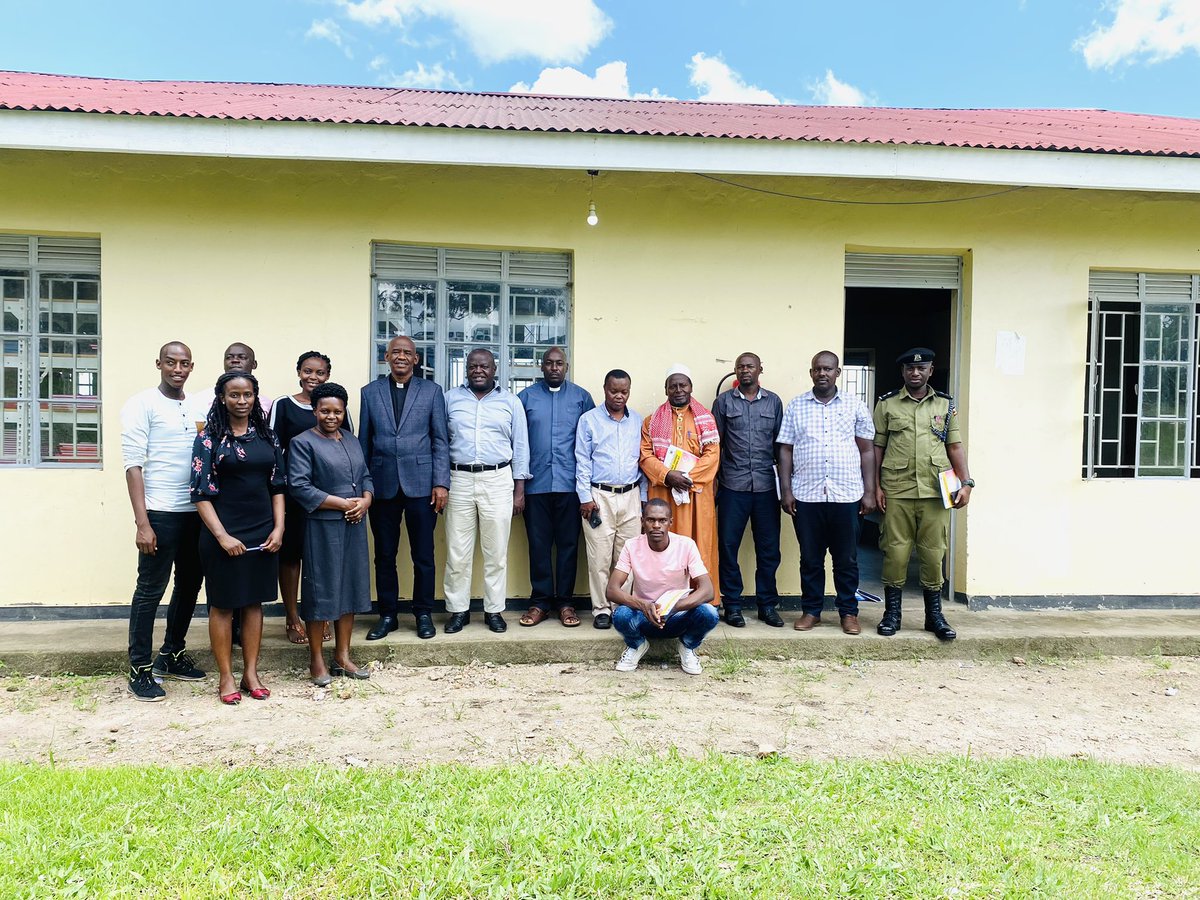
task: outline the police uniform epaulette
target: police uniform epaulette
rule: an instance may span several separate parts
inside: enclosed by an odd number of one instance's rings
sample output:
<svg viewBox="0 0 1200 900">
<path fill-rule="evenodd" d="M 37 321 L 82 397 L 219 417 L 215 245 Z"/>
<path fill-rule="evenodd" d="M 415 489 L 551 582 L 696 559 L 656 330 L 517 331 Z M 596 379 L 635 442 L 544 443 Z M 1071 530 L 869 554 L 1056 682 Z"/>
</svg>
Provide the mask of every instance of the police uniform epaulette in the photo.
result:
<svg viewBox="0 0 1200 900">
<path fill-rule="evenodd" d="M 939 397 L 953 401 L 953 396 L 946 392 L 934 389 L 934 394 Z"/>
<path fill-rule="evenodd" d="M 895 396 L 899 394 L 901 389 L 896 389 L 881 395 L 877 398 L 877 402 L 881 402 Z"/>
</svg>

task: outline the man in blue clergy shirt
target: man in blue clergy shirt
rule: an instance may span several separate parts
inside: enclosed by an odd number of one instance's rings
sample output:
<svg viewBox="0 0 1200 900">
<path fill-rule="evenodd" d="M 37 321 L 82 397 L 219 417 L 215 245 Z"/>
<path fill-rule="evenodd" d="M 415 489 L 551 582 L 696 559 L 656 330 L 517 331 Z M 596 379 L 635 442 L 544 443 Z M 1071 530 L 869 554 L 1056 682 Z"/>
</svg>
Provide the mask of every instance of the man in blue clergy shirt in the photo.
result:
<svg viewBox="0 0 1200 900">
<path fill-rule="evenodd" d="M 554 346 L 543 354 L 541 365 L 543 378 L 521 392 L 518 397 L 525 411 L 528 429 L 531 477 L 525 485 L 526 502 L 524 515 L 528 539 L 531 588 L 531 607 L 519 620 L 522 626 L 533 626 L 547 618 L 554 611 L 564 626 L 573 627 L 581 624 L 573 603 L 581 522 L 575 488 L 576 472 L 575 449 L 576 427 L 581 416 L 596 406 L 589 392 L 566 380 L 569 366 L 563 350 Z"/>
</svg>

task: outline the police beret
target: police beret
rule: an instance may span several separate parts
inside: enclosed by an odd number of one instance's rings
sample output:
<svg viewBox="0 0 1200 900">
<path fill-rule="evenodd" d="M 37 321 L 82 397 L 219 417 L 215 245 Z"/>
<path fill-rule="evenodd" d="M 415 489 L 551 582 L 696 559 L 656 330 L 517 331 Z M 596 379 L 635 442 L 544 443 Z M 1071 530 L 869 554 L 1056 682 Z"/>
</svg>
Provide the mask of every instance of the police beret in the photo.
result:
<svg viewBox="0 0 1200 900">
<path fill-rule="evenodd" d="M 935 354 L 931 349 L 923 347 L 916 347 L 908 350 L 903 353 L 896 359 L 896 364 L 903 365 L 918 363 L 933 363 Z"/>
</svg>

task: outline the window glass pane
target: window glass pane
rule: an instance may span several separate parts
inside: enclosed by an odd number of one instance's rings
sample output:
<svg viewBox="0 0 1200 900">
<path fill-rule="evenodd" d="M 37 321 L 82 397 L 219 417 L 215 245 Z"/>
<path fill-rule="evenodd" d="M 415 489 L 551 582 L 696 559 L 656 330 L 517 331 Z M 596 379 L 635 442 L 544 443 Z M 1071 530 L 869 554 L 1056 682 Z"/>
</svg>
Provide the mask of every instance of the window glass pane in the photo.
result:
<svg viewBox="0 0 1200 900">
<path fill-rule="evenodd" d="M 509 374 L 510 390 L 517 392 L 534 383 L 541 375 L 540 366 L 543 353 L 550 348 L 525 345 L 512 345 L 510 349 Z"/>
<path fill-rule="evenodd" d="M 510 291 L 511 315 L 510 320 L 510 340 L 514 343 L 536 344 L 547 347 L 566 343 L 567 319 L 566 288 L 552 287 L 527 287 L 511 286 Z"/>
<path fill-rule="evenodd" d="M 2 345 L 2 355 L 0 359 L 0 393 L 4 398 L 21 399 L 30 397 L 30 387 L 27 375 L 29 342 L 27 339 L 5 338 Z"/>
<path fill-rule="evenodd" d="M 416 340 L 436 340 L 437 310 L 437 282 L 414 281 L 376 280 L 377 338 L 389 339 L 398 335 L 407 335 Z"/>
<path fill-rule="evenodd" d="M 500 285 L 492 283 L 447 281 L 448 325 L 447 340 L 469 343 L 479 346 L 494 344 L 500 340 Z"/>
<path fill-rule="evenodd" d="M 30 309 L 28 299 L 28 278 L 25 273 L 5 270 L 0 272 L 0 301 L 3 305 L 0 329 L 7 333 L 28 333 L 30 324 L 29 317 Z"/>
<path fill-rule="evenodd" d="M 94 404 L 86 404 L 44 402 L 40 405 L 39 414 L 41 429 L 40 456 L 41 462 L 93 463 L 99 461 L 99 407 Z"/>
<path fill-rule="evenodd" d="M 29 456 L 29 439 L 32 429 L 32 403 L 7 400 L 0 403 L 0 464 L 14 464 L 27 462 Z"/>
<path fill-rule="evenodd" d="M 87 384 L 94 386 L 98 383 L 98 346 L 95 339 L 87 338 L 72 340 L 50 340 L 43 338 L 39 342 L 39 372 L 41 384 L 40 396 L 44 399 L 94 397 L 94 391 L 84 393 L 81 389 L 81 375 L 86 375 Z"/>
<path fill-rule="evenodd" d="M 418 375 L 428 380 L 436 380 L 437 376 L 437 349 L 434 345 L 426 344 L 418 344 L 416 349 L 418 354 Z"/>
</svg>

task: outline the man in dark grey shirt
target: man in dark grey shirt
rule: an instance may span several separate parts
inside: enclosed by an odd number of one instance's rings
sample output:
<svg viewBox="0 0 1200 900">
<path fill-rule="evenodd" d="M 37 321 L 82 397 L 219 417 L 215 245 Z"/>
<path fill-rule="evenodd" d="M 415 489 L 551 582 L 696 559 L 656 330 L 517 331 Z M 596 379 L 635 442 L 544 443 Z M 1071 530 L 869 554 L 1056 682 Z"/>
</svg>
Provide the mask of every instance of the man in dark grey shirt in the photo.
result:
<svg viewBox="0 0 1200 900">
<path fill-rule="evenodd" d="M 720 436 L 721 457 L 718 474 L 717 503 L 720 588 L 726 623 L 735 627 L 745 627 L 742 609 L 743 580 L 737 558 L 747 524 L 751 525 L 756 557 L 755 588 L 759 619 L 776 628 L 784 625 L 776 609 L 778 601 L 776 574 L 780 561 L 780 512 L 775 469 L 775 442 L 782 424 L 783 406 L 779 396 L 762 388 L 759 380 L 763 370 L 760 358 L 754 353 L 742 353 L 735 362 L 736 386 L 718 396 L 712 409 Z"/>
</svg>

